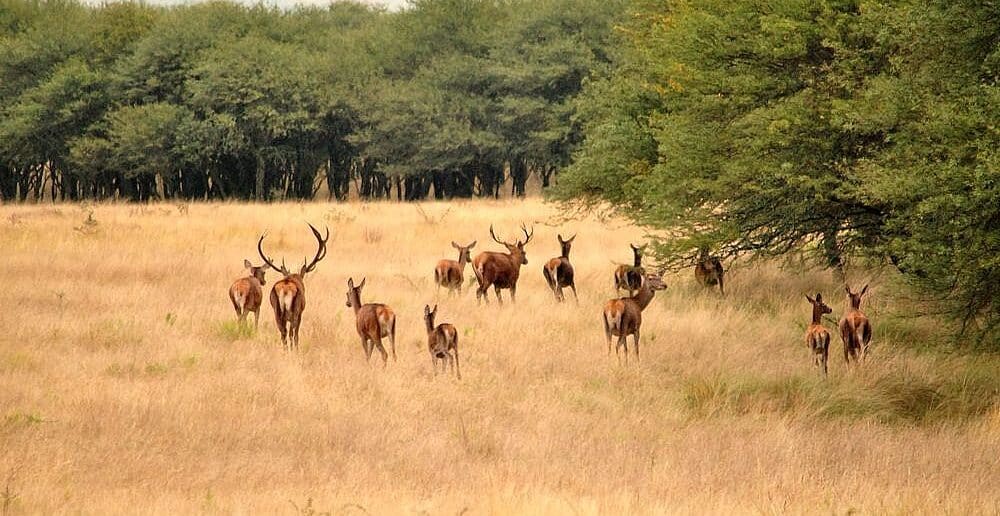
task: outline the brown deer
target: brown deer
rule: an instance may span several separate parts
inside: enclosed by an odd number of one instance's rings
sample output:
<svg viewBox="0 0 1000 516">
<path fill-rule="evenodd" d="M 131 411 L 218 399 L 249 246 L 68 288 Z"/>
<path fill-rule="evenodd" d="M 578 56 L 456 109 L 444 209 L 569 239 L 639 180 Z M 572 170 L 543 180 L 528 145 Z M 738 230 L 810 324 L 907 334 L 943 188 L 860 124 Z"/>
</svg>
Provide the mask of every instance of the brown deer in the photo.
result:
<svg viewBox="0 0 1000 516">
<path fill-rule="evenodd" d="M 605 303 L 603 311 L 603 319 L 609 354 L 611 349 L 611 339 L 613 335 L 619 337 L 615 349 L 620 364 L 619 348 L 624 348 L 626 367 L 628 363 L 627 335 L 633 335 L 635 347 L 636 359 L 639 360 L 639 349 L 641 318 L 641 312 L 647 307 L 654 297 L 656 291 L 668 288 L 662 279 L 662 272 L 646 275 L 636 294 L 632 296 L 609 300 Z"/>
<path fill-rule="evenodd" d="M 575 287 L 574 270 L 569 260 L 569 255 L 571 247 L 576 235 L 575 234 L 568 239 L 563 240 L 560 233 L 556 235 L 561 247 L 561 256 L 550 259 L 543 268 L 543 274 L 547 283 L 552 291 L 557 301 L 561 302 L 565 299 L 562 288 L 567 287 L 572 289 L 575 299 L 579 303 L 577 292 Z"/>
<path fill-rule="evenodd" d="M 347 306 L 353 308 L 356 316 L 356 329 L 362 341 L 363 348 L 366 354 L 366 359 L 370 361 L 373 351 L 377 347 L 383 359 L 383 368 L 387 363 L 388 355 L 382 343 L 382 337 L 388 337 L 390 341 L 393 360 L 397 360 L 395 345 L 396 318 L 392 309 L 385 304 L 371 303 L 361 304 L 361 292 L 367 280 L 363 278 L 359 285 L 354 285 L 353 278 L 348 279 Z"/>
<path fill-rule="evenodd" d="M 262 245 L 266 233 L 261 236 L 258 242 L 258 251 L 265 264 L 285 276 L 273 285 L 270 294 L 270 303 L 274 311 L 276 323 L 280 332 L 283 346 L 289 349 L 298 348 L 301 317 L 305 307 L 305 292 L 303 280 L 306 274 L 314 271 L 317 263 L 326 257 L 330 229 L 326 228 L 326 238 L 322 237 L 317 229 L 309 223 L 311 230 L 318 243 L 318 249 L 312 261 L 307 264 L 303 260 L 303 265 L 298 273 L 292 273 L 287 269 L 283 260 L 280 268 L 265 254 Z"/>
<path fill-rule="evenodd" d="M 810 298 L 807 294 L 805 297 L 813 307 L 811 324 L 808 327 L 805 336 L 805 341 L 807 345 L 812 351 L 814 355 L 814 362 L 821 370 L 823 375 L 827 376 L 827 368 L 831 335 L 822 322 L 822 315 L 832 313 L 832 309 L 824 303 L 821 294 L 817 293 L 815 298 Z"/>
<path fill-rule="evenodd" d="M 634 257 L 634 264 L 630 266 L 626 264 L 619 264 L 615 271 L 614 280 L 616 295 L 621 290 L 626 290 L 630 296 L 641 287 L 644 271 L 641 264 L 642 255 L 646 246 L 637 246 L 630 244 Z"/>
<path fill-rule="evenodd" d="M 848 308 L 839 322 L 839 330 L 844 346 L 844 360 L 849 363 L 853 359 L 856 363 L 860 357 L 861 361 L 866 358 L 872 336 L 872 326 L 868 318 L 860 309 L 861 300 L 868 288 L 867 283 L 859 293 L 853 293 L 849 286 L 845 286 L 848 304 Z"/>
<path fill-rule="evenodd" d="M 438 296 L 442 286 L 448 288 L 449 295 L 457 291 L 457 295 L 461 296 L 464 279 L 464 269 L 467 263 L 471 261 L 471 256 L 470 251 L 476 245 L 477 241 L 474 241 L 466 246 L 461 246 L 452 240 L 452 246 L 457 249 L 459 253 L 457 261 L 445 259 L 439 260 L 434 271 L 435 282 L 438 286 Z"/>
<path fill-rule="evenodd" d="M 432 311 L 429 305 L 425 305 L 424 316 L 428 338 L 428 350 L 431 356 L 434 373 L 436 376 L 438 360 L 440 361 L 442 373 L 445 372 L 446 362 L 456 374 L 457 379 L 461 379 L 458 351 L 458 332 L 452 324 L 442 323 L 435 327 L 434 322 L 438 309 L 436 304 Z"/>
<path fill-rule="evenodd" d="M 476 293 L 478 302 L 484 298 L 488 305 L 487 289 L 493 285 L 498 302 L 502 305 L 500 289 L 511 289 L 511 302 L 516 302 L 516 290 L 520 267 L 528 263 L 525 252 L 524 247 L 533 238 L 533 228 L 530 233 L 522 223 L 521 228 L 525 236 L 524 242 L 517 240 L 513 243 L 505 242 L 497 238 L 491 224 L 490 229 L 491 238 L 507 248 L 508 253 L 494 252 L 485 251 L 478 254 L 473 261 L 473 268 L 479 285 Z"/>
<path fill-rule="evenodd" d="M 707 248 L 704 247 L 700 249 L 699 257 L 695 267 L 695 275 L 696 279 L 702 286 L 706 287 L 719 286 L 721 295 L 725 296 L 724 289 L 724 269 L 720 260 L 715 256 L 710 255 Z"/>
<path fill-rule="evenodd" d="M 249 313 L 253 312 L 255 316 L 255 329 L 259 327 L 259 313 L 263 295 L 262 288 L 265 283 L 265 266 L 254 267 L 250 261 L 245 259 L 244 266 L 247 270 L 248 275 L 235 281 L 229 289 L 229 297 L 237 314 L 239 323 L 245 323 Z"/>
</svg>

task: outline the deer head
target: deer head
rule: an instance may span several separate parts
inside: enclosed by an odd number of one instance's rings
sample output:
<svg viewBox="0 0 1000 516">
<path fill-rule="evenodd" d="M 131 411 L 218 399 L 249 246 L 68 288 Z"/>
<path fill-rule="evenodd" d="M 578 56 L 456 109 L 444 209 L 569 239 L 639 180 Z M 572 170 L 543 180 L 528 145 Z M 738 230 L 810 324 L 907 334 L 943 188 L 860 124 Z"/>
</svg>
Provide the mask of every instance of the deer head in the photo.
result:
<svg viewBox="0 0 1000 516">
<path fill-rule="evenodd" d="M 257 280 L 262 286 L 266 284 L 265 277 L 265 273 L 266 271 L 265 266 L 253 266 L 251 262 L 247 258 L 244 261 L 244 266 L 247 270 L 249 275 L 257 279 Z"/>
<path fill-rule="evenodd" d="M 525 236 L 525 240 L 523 241 L 517 240 L 513 243 L 506 242 L 499 239 L 495 234 L 492 225 L 490 227 L 490 235 L 496 242 L 506 247 L 513 260 L 523 265 L 528 263 L 524 247 L 533 238 L 533 227 L 530 233 L 522 223 L 521 229 Z"/>
<path fill-rule="evenodd" d="M 810 298 L 808 294 L 804 297 L 814 306 L 814 315 L 818 311 L 820 315 L 825 314 L 832 313 L 832 309 L 827 305 L 823 301 L 821 293 L 817 293 L 815 298 Z"/>
<path fill-rule="evenodd" d="M 641 267 L 641 260 L 643 252 L 647 245 L 637 246 L 630 243 L 630 247 L 632 248 L 634 257 L 634 267 Z"/>
<path fill-rule="evenodd" d="M 428 331 L 432 331 L 434 328 L 434 321 L 438 307 L 436 304 L 432 310 L 429 305 L 425 305 L 424 318 Z"/>
<path fill-rule="evenodd" d="M 466 246 L 461 246 L 452 240 L 451 245 L 459 251 L 459 262 L 471 262 L 471 249 L 475 247 L 477 241 L 474 241 Z"/>
<path fill-rule="evenodd" d="M 560 244 L 561 248 L 561 256 L 568 258 L 571 249 L 572 243 L 576 236 L 576 233 L 568 239 L 564 240 L 561 236 L 561 234 L 557 234 L 557 238 Z"/>
<path fill-rule="evenodd" d="M 868 283 L 858 293 L 854 293 L 849 286 L 845 285 L 845 289 L 851 308 L 856 309 L 860 309 L 860 306 L 862 298 L 866 293 L 868 288 Z"/>
<path fill-rule="evenodd" d="M 362 279 L 361 283 L 356 286 L 354 284 L 353 278 L 349 278 L 348 282 L 348 286 L 346 306 L 349 307 L 353 307 L 357 309 L 361 307 L 360 298 L 361 292 L 364 286 L 365 286 L 366 278 Z"/>
</svg>

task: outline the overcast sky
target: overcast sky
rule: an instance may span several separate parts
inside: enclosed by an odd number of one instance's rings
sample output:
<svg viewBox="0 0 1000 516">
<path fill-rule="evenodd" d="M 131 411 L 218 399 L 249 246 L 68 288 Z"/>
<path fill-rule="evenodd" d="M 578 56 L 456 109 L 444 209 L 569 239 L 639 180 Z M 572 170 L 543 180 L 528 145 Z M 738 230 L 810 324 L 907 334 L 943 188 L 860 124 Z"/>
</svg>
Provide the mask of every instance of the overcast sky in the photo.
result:
<svg viewBox="0 0 1000 516">
<path fill-rule="evenodd" d="M 297 4 L 316 5 L 328 5 L 332 0 L 259 0 L 268 5 L 276 5 L 280 7 L 290 7 Z M 375 5 L 382 5 L 392 9 L 397 9 L 406 4 L 406 0 L 360 0 L 363 2 Z M 150 4 L 164 5 L 197 3 L 198 0 L 146 0 Z M 231 0 L 240 3 L 251 5 L 257 4 L 258 0 Z M 101 0 L 90 0 L 90 3 L 101 3 Z"/>
</svg>

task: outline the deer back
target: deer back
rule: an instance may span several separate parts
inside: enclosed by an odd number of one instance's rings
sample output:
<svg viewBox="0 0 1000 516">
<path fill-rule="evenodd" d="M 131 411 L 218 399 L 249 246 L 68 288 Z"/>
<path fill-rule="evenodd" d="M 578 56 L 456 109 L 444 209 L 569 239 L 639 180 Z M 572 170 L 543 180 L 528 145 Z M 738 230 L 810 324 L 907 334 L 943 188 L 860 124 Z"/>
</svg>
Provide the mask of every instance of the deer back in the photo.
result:
<svg viewBox="0 0 1000 516">
<path fill-rule="evenodd" d="M 370 338 L 388 336 L 394 323 L 395 315 L 391 308 L 386 305 L 378 303 L 369 303 L 361 306 L 357 313 L 356 322 L 356 328 L 359 334 Z"/>
</svg>

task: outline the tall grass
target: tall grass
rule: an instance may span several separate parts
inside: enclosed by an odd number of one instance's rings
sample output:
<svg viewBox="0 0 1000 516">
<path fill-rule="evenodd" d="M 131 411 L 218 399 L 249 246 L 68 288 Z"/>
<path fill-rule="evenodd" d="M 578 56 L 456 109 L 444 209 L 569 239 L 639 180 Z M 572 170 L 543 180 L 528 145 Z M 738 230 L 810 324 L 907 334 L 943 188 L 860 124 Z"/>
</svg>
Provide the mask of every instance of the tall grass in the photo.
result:
<svg viewBox="0 0 1000 516">
<path fill-rule="evenodd" d="M 853 269 L 851 281 L 874 283 L 865 306 L 876 328 L 872 354 L 862 367 L 845 367 L 835 336 L 829 378 L 820 378 L 801 337 L 811 311 L 802 294 L 822 291 L 839 316 L 841 289 L 826 273 L 765 264 L 733 267 L 725 298 L 696 286 L 691 271 L 676 274 L 643 314 L 643 358 L 626 368 L 607 355 L 600 319 L 601 302 L 611 297 L 613 263 L 630 261 L 629 242 L 641 242 L 643 232 L 620 221 L 583 220 L 549 227 L 559 214 L 537 201 L 405 204 L 201 204 L 134 207 L 109 205 L 0 207 L 4 292 L 0 320 L 0 464 L 4 506 L 15 513 L 464 513 L 984 513 L 999 512 L 1000 359 L 992 354 L 938 346 L 944 340 L 932 319 L 909 317 L 882 274 Z M 316 250 L 305 221 L 331 225 L 331 251 L 306 280 L 307 302 L 298 352 L 283 352 L 266 297 L 258 332 L 238 324 L 226 294 L 245 257 L 257 263 L 255 238 L 268 229 L 268 252 L 295 265 Z M 513 237 L 522 221 L 536 226 L 515 305 L 480 307 L 469 290 L 460 298 L 436 297 L 431 271 L 437 258 L 454 258 L 450 241 L 480 240 L 476 250 L 495 250 L 486 229 Z M 362 300 L 388 303 L 398 314 L 398 363 L 367 365 L 345 297 L 347 277 L 368 278 Z M 424 303 L 439 304 L 439 321 L 459 328 L 463 379 L 433 374 L 421 317 Z M 581 303 L 555 304 L 541 274 L 541 263 L 560 252 L 555 234 L 578 233 L 573 252 Z"/>
</svg>

